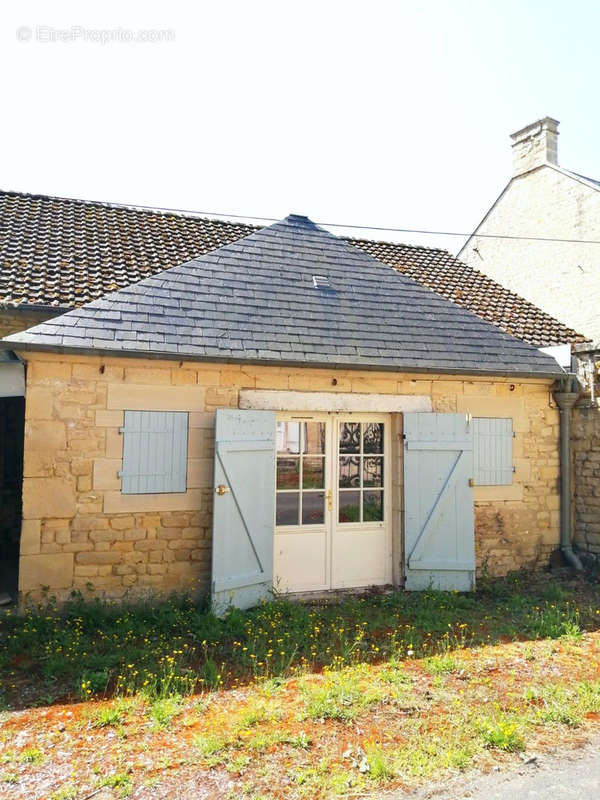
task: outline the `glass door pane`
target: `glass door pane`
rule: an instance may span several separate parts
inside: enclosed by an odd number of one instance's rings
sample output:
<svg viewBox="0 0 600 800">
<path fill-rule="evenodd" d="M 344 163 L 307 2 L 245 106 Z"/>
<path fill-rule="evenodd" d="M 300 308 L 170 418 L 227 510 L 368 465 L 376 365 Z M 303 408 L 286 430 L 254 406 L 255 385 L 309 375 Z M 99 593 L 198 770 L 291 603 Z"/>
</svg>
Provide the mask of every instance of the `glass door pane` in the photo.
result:
<svg viewBox="0 0 600 800">
<path fill-rule="evenodd" d="M 323 525 L 325 521 L 325 423 L 306 420 L 278 421 L 277 425 L 276 526 Z"/>
<path fill-rule="evenodd" d="M 384 512 L 383 482 L 384 478 L 384 423 L 374 422 L 340 422 L 338 444 L 338 519 L 339 523 L 366 522 L 383 522 Z"/>
</svg>

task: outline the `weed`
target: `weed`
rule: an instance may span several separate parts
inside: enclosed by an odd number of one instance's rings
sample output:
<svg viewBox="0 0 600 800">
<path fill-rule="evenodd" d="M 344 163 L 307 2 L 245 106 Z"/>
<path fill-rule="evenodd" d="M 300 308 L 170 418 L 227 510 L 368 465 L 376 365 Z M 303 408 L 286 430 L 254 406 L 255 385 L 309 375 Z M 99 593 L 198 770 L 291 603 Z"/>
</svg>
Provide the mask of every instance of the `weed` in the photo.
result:
<svg viewBox="0 0 600 800">
<path fill-rule="evenodd" d="M 131 793 L 133 788 L 131 777 L 128 773 L 118 773 L 107 777 L 101 781 L 100 786 L 103 787 L 110 787 L 116 789 L 119 797 L 124 798 L 128 797 Z"/>
<path fill-rule="evenodd" d="M 49 800 L 76 800 L 78 792 L 76 787 L 72 784 L 67 784 L 61 788 L 50 795 Z"/>
<path fill-rule="evenodd" d="M 238 729 L 242 730 L 254 727 L 259 724 L 276 720 L 280 716 L 273 704 L 267 704 L 259 700 L 248 704 L 245 711 L 241 716 L 237 724 Z"/>
<path fill-rule="evenodd" d="M 165 727 L 171 723 L 173 719 L 181 713 L 182 709 L 182 701 L 181 697 L 176 696 L 172 696 L 156 700 L 153 704 L 150 711 L 155 727 Z"/>
<path fill-rule="evenodd" d="M 338 672 L 332 672 L 326 673 L 321 683 L 317 684 L 305 682 L 300 686 L 304 699 L 306 717 L 312 719 L 334 719 L 347 722 L 356 718 L 360 713 L 381 702 L 383 695 L 379 687 L 366 680 L 364 670 L 357 668 L 347 668 Z"/>
<path fill-rule="evenodd" d="M 435 675 L 440 675 L 457 672 L 462 668 L 462 664 L 459 659 L 448 654 L 431 656 L 425 662 L 425 667 L 430 674 Z"/>
<path fill-rule="evenodd" d="M 251 761 L 251 757 L 245 754 L 240 754 L 227 761 L 225 765 L 226 770 L 230 773 L 235 774 L 239 774 L 249 765 Z"/>
<path fill-rule="evenodd" d="M 295 748 L 303 749 L 307 750 L 311 745 L 311 739 L 304 731 L 300 731 L 298 734 L 286 737 L 285 743 Z"/>
<path fill-rule="evenodd" d="M 113 706 L 108 706 L 100 709 L 96 712 L 91 722 L 92 727 L 115 727 L 122 724 L 125 718 L 122 712 L 117 708 Z"/>
<path fill-rule="evenodd" d="M 503 715 L 499 715 L 495 718 L 491 719 L 483 719 L 479 721 L 478 730 L 486 746 L 510 752 L 517 752 L 523 750 L 525 745 L 522 733 L 517 722 Z"/>
<path fill-rule="evenodd" d="M 44 759 L 44 755 L 39 749 L 35 748 L 27 748 L 21 752 L 18 760 L 21 763 L 40 764 Z"/>
<path fill-rule="evenodd" d="M 216 734 L 201 734 L 193 737 L 193 743 L 198 749 L 202 757 L 214 756 L 230 747 L 231 741 L 224 736 Z"/>
<path fill-rule="evenodd" d="M 395 776 L 395 771 L 393 765 L 393 761 L 389 755 L 379 746 L 374 744 L 370 744 L 365 747 L 365 753 L 369 769 L 369 776 L 372 780 L 377 781 L 389 780 Z"/>
<path fill-rule="evenodd" d="M 90 672 L 86 671 L 76 682 L 76 687 L 81 698 L 86 699 L 93 695 L 101 694 L 105 694 L 110 678 L 109 672 L 101 671 Z"/>
<path fill-rule="evenodd" d="M 533 722 L 537 724 L 558 723 L 573 727 L 581 725 L 585 713 L 600 711 L 600 682 L 583 682 L 571 687 L 566 687 L 556 684 L 539 687 L 527 687 L 524 694 L 524 699 L 534 707 Z"/>
<path fill-rule="evenodd" d="M 567 602 L 561 605 L 547 602 L 541 606 L 535 606 L 528 622 L 529 632 L 537 638 L 548 638 L 555 639 L 565 636 L 573 640 L 579 640 L 582 634 L 580 626 L 580 617 L 579 610 Z"/>
</svg>

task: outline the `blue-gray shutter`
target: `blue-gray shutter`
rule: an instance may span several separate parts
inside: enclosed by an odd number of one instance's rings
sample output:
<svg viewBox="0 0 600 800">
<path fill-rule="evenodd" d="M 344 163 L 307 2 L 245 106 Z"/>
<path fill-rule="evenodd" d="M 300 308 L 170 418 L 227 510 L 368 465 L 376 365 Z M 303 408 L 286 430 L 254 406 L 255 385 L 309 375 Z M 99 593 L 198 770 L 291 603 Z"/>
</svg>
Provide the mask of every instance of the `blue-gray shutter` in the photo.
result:
<svg viewBox="0 0 600 800">
<path fill-rule="evenodd" d="M 214 474 L 215 490 L 213 508 L 212 606 L 215 613 L 222 614 L 230 606 L 246 608 L 256 605 L 262 600 L 272 597 L 275 508 L 275 449 L 276 417 L 273 411 L 218 409 L 216 413 Z"/>
<path fill-rule="evenodd" d="M 123 446 L 122 493 L 129 494 L 173 493 L 186 491 L 187 465 L 188 412 L 124 411 Z"/>
<path fill-rule="evenodd" d="M 468 417 L 463 414 L 429 413 L 405 413 L 404 418 L 404 549 L 405 589 L 412 590 L 434 589 L 468 591 L 475 587 L 474 510 L 473 493 L 469 483 L 472 475 L 472 461 L 473 431 Z"/>
<path fill-rule="evenodd" d="M 512 418 L 473 418 L 474 467 L 474 485 L 510 485 L 513 481 L 513 437 Z"/>
</svg>

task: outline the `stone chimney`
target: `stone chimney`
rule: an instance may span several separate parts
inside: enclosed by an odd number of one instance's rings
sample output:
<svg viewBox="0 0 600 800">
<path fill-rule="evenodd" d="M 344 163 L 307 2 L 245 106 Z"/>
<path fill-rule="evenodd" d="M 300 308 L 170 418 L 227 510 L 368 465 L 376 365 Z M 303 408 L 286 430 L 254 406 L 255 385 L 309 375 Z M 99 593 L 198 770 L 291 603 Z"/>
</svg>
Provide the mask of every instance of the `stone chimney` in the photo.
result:
<svg viewBox="0 0 600 800">
<path fill-rule="evenodd" d="M 557 153 L 558 121 L 549 117 L 545 117 L 527 126 L 511 135 L 512 142 L 514 175 L 520 175 L 546 163 L 557 164 Z"/>
</svg>

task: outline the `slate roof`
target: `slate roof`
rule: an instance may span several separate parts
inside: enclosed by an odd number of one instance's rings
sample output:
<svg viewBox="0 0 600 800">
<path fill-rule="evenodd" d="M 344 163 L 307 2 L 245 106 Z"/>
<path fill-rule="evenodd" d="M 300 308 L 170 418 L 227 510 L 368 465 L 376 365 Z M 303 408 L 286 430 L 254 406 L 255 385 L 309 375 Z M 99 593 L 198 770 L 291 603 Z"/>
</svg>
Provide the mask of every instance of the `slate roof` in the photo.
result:
<svg viewBox="0 0 600 800">
<path fill-rule="evenodd" d="M 553 375 L 562 372 L 553 359 L 450 302 L 302 217 L 295 215 L 216 250 L 3 340 L 15 347 L 24 344 L 32 349 L 50 348 L 182 358 L 399 369 L 472 374 Z M 315 288 L 314 275 L 328 279 L 329 287 Z"/>
<path fill-rule="evenodd" d="M 0 191 L 0 304 L 55 308 L 59 310 L 79 306 L 171 267 L 188 261 L 259 230 L 257 226 L 122 206 Z M 455 258 L 445 250 L 361 239 L 345 239 L 350 243 L 502 329 L 536 346 L 581 342 L 586 339 L 522 298 Z"/>
</svg>

